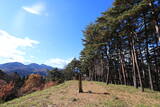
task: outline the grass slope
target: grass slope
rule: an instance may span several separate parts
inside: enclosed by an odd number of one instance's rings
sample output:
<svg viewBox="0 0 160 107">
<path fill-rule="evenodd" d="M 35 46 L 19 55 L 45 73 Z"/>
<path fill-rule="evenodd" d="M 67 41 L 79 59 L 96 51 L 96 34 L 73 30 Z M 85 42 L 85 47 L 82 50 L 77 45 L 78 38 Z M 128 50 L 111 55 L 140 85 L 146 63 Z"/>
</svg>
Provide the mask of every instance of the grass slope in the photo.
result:
<svg viewBox="0 0 160 107">
<path fill-rule="evenodd" d="M 55 86 L 45 90 L 36 92 L 29 95 L 27 95 L 5 103 L 0 105 L 0 107 L 160 107 L 160 93 L 147 90 L 146 88 L 146 92 L 142 92 L 138 89 L 136 89 L 132 87 L 120 85 L 106 85 L 105 83 L 97 82 L 92 82 L 84 81 L 83 84 L 84 93 L 78 93 L 78 81 L 68 81 L 60 85 L 56 86 Z"/>
</svg>

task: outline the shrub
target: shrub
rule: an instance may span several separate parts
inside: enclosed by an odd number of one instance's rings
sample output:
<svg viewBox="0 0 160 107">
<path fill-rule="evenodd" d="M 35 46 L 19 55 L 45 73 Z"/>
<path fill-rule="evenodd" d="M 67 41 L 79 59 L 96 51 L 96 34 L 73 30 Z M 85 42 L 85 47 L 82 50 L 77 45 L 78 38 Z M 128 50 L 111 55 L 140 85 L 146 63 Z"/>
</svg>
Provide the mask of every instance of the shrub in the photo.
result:
<svg viewBox="0 0 160 107">
<path fill-rule="evenodd" d="M 60 70 L 56 68 L 57 69 L 51 70 L 53 71 L 48 71 L 47 81 L 57 81 L 58 83 L 62 83 L 64 80 L 64 73 Z"/>
<path fill-rule="evenodd" d="M 46 83 L 45 82 L 43 89 L 50 88 L 48 87 L 54 86 L 58 84 L 59 83 L 51 81 Z"/>
<path fill-rule="evenodd" d="M 20 90 L 19 94 L 22 95 L 31 93 L 35 91 L 43 89 L 44 83 L 42 77 L 38 74 L 33 74 L 29 75 L 29 76 L 27 80 L 26 80 L 24 84 Z"/>
<path fill-rule="evenodd" d="M 9 82 L 11 83 L 6 84 L 2 86 L 1 85 L 0 92 L 0 99 L 4 101 L 7 101 L 16 97 L 15 83 L 13 82 Z"/>
<path fill-rule="evenodd" d="M 5 84 L 6 86 L 7 82 L 3 80 L 0 80 L 0 90 Z"/>
</svg>

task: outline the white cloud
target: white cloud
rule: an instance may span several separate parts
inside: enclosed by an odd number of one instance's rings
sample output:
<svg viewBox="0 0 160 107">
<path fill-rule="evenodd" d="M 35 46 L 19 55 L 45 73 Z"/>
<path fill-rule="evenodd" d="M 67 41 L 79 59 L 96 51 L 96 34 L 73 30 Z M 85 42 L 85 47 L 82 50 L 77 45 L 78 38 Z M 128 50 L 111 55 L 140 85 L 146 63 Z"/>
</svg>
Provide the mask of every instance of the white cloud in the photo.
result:
<svg viewBox="0 0 160 107">
<path fill-rule="evenodd" d="M 30 14 L 41 15 L 45 15 L 49 13 L 44 13 L 46 9 L 46 8 L 45 4 L 40 2 L 41 3 L 37 3 L 31 6 L 23 6 L 22 9 L 23 9 L 27 12 L 32 13 Z"/>
<path fill-rule="evenodd" d="M 65 59 L 67 60 L 58 58 L 54 58 L 52 59 L 47 60 L 44 64 L 45 64 L 55 67 L 59 68 L 63 68 L 69 63 L 70 63 L 73 58 Z"/>
<path fill-rule="evenodd" d="M 0 58 L 3 59 L 3 62 L 14 62 L 16 61 L 21 62 L 25 63 L 23 62 L 28 62 L 28 60 L 26 60 L 24 56 L 26 53 L 19 48 L 33 47 L 34 44 L 38 44 L 39 42 L 34 40 L 28 39 L 30 38 L 18 38 L 10 34 L 3 30 L 0 30 L 0 52 L 1 50 L 0 54 Z"/>
</svg>

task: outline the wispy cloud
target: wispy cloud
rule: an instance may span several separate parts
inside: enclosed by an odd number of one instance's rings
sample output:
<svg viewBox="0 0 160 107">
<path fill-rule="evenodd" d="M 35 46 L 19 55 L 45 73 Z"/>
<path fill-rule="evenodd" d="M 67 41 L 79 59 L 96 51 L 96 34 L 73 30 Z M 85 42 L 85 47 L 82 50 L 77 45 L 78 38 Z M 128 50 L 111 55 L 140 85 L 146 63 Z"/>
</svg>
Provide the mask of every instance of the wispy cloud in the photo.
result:
<svg viewBox="0 0 160 107">
<path fill-rule="evenodd" d="M 46 8 L 45 4 L 40 2 L 41 3 L 37 3 L 31 6 L 23 6 L 22 9 L 23 9 L 27 12 L 32 13 L 30 14 L 41 15 L 47 15 L 49 14 L 45 13 Z"/>
<path fill-rule="evenodd" d="M 1 50 L 0 54 L 0 58 L 3 59 L 4 62 L 14 62 L 16 61 L 25 63 L 23 62 L 29 62 L 29 61 L 25 59 L 24 55 L 27 53 L 23 51 L 20 49 L 23 48 L 25 49 L 27 47 L 33 47 L 33 45 L 38 44 L 39 44 L 39 42 L 34 40 L 32 40 L 28 38 L 19 38 L 12 35 L 3 30 L 0 30 L 0 52 Z"/>
<path fill-rule="evenodd" d="M 55 67 L 59 68 L 63 68 L 69 63 L 70 63 L 73 58 L 66 59 L 54 58 L 52 59 L 50 59 L 45 62 L 45 64 Z"/>
</svg>

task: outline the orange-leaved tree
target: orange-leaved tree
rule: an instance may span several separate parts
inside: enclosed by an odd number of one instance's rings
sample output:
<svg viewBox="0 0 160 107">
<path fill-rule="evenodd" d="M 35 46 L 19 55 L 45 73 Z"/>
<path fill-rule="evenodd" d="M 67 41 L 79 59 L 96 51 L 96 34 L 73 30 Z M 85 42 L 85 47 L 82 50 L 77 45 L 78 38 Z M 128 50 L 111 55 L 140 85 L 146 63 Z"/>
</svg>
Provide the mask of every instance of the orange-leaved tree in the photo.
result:
<svg viewBox="0 0 160 107">
<path fill-rule="evenodd" d="M 7 84 L 3 84 L 3 87 L 1 84 L 0 93 L 0 99 L 5 101 L 8 100 L 9 100 L 15 97 L 16 96 L 15 93 L 16 95 L 15 84 L 14 82 L 11 82 Z M 2 82 L 2 81 L 1 80 L 1 82 Z M 4 83 L 4 82 L 3 81 L 3 83 Z"/>
<path fill-rule="evenodd" d="M 24 84 L 20 90 L 20 94 L 23 95 L 24 94 L 28 94 L 35 91 L 40 90 L 43 88 L 44 84 L 42 77 L 38 74 L 33 74 L 29 75 L 29 76 L 27 80 L 26 80 Z"/>
</svg>

